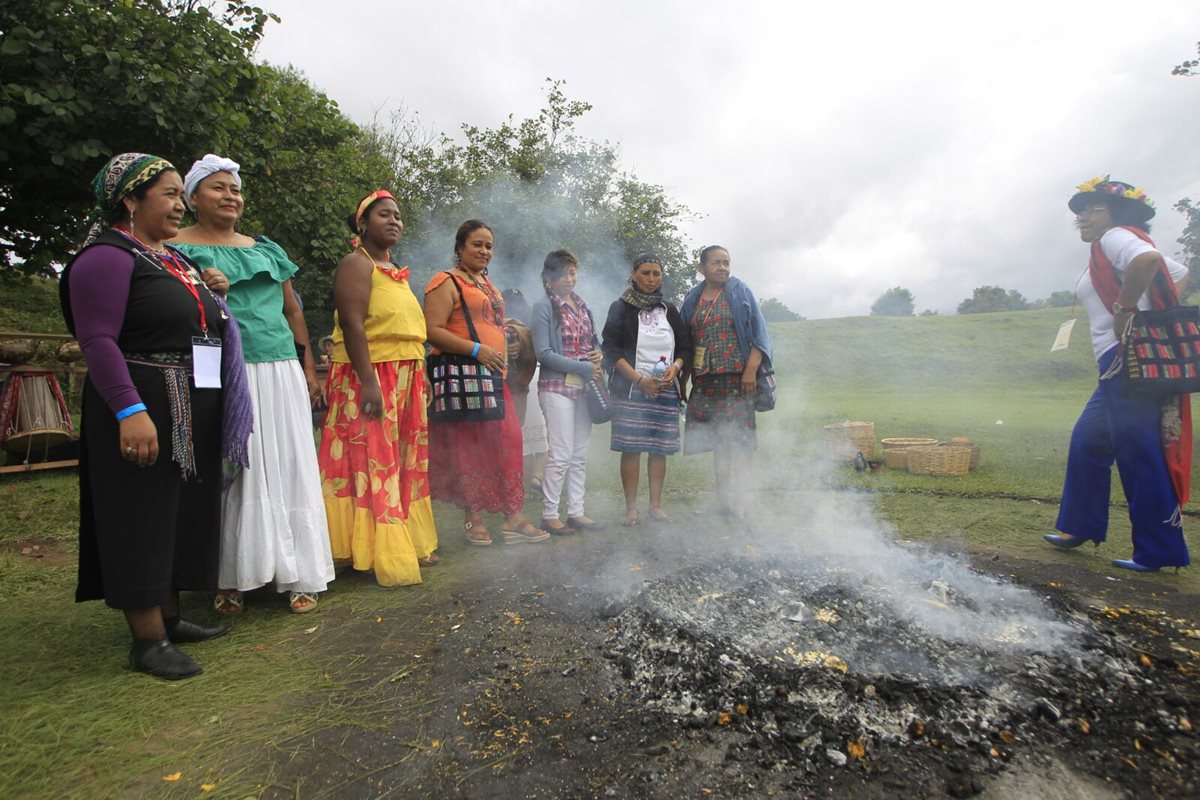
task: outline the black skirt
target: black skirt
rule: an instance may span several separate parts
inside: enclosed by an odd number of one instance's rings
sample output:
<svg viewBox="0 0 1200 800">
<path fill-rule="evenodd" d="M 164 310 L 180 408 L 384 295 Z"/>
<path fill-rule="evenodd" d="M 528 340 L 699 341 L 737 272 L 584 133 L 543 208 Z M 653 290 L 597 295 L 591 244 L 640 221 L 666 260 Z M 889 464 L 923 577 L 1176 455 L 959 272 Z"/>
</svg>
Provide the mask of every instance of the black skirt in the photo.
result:
<svg viewBox="0 0 1200 800">
<path fill-rule="evenodd" d="M 118 422 L 89 379 L 84 388 L 80 467 L 80 549 L 76 602 L 101 599 L 115 609 L 140 609 L 162 605 L 178 590 L 215 590 L 217 585 L 222 478 L 220 452 L 222 416 L 222 390 L 191 389 L 192 439 L 197 474 L 184 481 L 178 464 L 172 460 L 170 414 L 165 381 L 159 368 L 129 364 L 131 378 L 158 432 L 159 454 L 155 465 L 141 468 L 124 458 L 120 451 Z"/>
</svg>

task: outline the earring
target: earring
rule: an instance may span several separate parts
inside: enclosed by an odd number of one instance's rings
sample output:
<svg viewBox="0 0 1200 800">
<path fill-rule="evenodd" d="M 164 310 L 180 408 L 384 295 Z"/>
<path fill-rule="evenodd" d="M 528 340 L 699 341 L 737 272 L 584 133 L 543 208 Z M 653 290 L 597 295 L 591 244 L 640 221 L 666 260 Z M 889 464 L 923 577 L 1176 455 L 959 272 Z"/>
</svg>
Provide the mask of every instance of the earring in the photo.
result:
<svg viewBox="0 0 1200 800">
<path fill-rule="evenodd" d="M 131 234 L 134 234 L 135 228 L 135 223 L 134 219 L 135 211 L 131 209 L 130 214 L 130 223 L 129 225 Z"/>
</svg>

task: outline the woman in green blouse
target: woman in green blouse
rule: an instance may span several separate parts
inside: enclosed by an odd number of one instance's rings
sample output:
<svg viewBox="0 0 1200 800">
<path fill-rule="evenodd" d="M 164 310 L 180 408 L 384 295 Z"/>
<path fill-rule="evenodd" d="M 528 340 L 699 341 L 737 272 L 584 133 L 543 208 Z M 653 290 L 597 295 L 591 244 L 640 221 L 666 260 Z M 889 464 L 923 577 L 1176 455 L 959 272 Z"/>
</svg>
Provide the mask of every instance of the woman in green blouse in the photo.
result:
<svg viewBox="0 0 1200 800">
<path fill-rule="evenodd" d="M 220 613 L 237 613 L 243 608 L 243 592 L 274 582 L 278 592 L 288 592 L 291 611 L 300 613 L 313 610 L 334 573 L 311 422 L 311 407 L 320 397 L 307 330 L 290 278 L 298 271 L 281 247 L 265 237 L 249 237 L 235 231 L 244 207 L 238 163 L 210 154 L 194 164 L 184 180 L 184 196 L 198 223 L 181 231 L 173 243 L 204 268 L 217 267 L 230 281 L 228 305 L 241 330 L 256 423 L 249 444 L 250 468 L 239 473 L 225 490 L 218 594 L 213 603 Z M 297 344 L 302 345 L 303 367 L 298 357 Z"/>
</svg>

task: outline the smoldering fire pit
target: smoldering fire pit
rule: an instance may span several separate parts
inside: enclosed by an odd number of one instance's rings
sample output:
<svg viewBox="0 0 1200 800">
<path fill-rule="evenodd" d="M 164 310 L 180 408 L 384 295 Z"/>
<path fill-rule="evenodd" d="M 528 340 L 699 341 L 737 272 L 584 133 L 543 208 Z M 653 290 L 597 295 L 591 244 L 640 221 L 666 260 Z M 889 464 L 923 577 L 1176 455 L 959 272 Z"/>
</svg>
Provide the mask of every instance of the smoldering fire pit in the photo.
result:
<svg viewBox="0 0 1200 800">
<path fill-rule="evenodd" d="M 1197 741 L 1191 721 L 1198 716 L 1194 682 L 1128 649 L 1080 614 L 1065 616 L 1026 589 L 978 574 L 963 565 L 895 549 L 853 562 L 827 556 L 780 562 L 744 559 L 691 568 L 647 585 L 613 621 L 609 649 L 636 699 L 673 716 L 683 728 L 728 741 L 726 760 L 791 774 L 793 787 L 813 789 L 850 770 L 859 780 L 964 796 L 974 795 L 1016 755 L 1053 758 L 1122 786 L 1136 796 L 1189 796 L 1196 791 Z"/>
</svg>

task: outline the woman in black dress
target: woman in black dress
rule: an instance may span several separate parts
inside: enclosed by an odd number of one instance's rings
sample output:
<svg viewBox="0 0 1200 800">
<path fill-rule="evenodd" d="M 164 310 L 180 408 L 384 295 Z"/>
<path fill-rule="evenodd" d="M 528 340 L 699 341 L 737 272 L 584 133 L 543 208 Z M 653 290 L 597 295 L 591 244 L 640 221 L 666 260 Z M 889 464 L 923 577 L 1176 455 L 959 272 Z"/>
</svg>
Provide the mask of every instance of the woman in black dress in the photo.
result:
<svg viewBox="0 0 1200 800">
<path fill-rule="evenodd" d="M 97 202 L 92 230 L 61 278 L 60 297 L 68 326 L 79 339 L 89 370 L 83 398 L 80 473 L 80 547 L 77 601 L 100 599 L 123 612 L 133 635 L 130 668 L 172 680 L 198 675 L 202 668 L 173 645 L 221 636 L 227 629 L 181 620 L 178 591 L 216 589 L 223 455 L 244 465 L 251 415 L 237 331 L 217 293 L 229 287 L 217 271 L 202 277 L 184 255 L 162 243 L 176 234 L 184 211 L 182 179 L 171 164 L 153 156 L 131 152 L 113 157 L 93 181 Z"/>
</svg>

